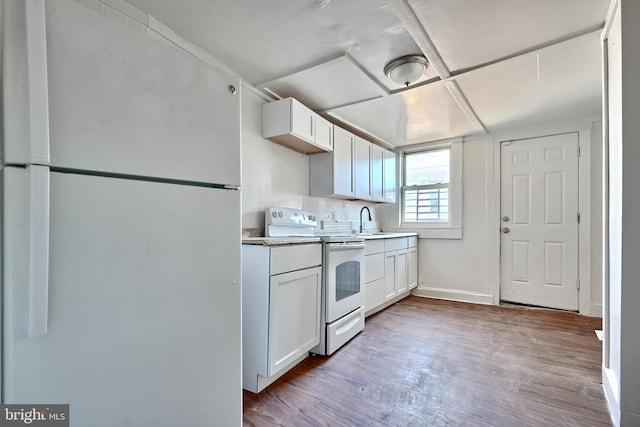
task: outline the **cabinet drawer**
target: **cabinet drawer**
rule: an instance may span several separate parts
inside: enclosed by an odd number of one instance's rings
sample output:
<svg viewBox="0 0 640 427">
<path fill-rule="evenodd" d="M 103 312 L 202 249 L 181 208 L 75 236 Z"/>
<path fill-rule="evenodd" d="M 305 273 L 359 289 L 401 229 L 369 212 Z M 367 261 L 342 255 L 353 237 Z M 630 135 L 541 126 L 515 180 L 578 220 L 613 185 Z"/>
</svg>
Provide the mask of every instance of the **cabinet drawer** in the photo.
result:
<svg viewBox="0 0 640 427">
<path fill-rule="evenodd" d="M 408 237 L 408 246 L 409 248 L 418 246 L 418 240 L 417 236 L 410 236 L 412 237 Z"/>
<path fill-rule="evenodd" d="M 327 351 L 327 355 L 330 355 L 365 328 L 365 317 L 364 308 L 360 306 L 360 308 L 327 326 L 327 340 L 328 346 Z"/>
<path fill-rule="evenodd" d="M 398 250 L 407 248 L 408 240 L 405 236 L 401 238 L 396 238 L 386 239 L 384 240 L 385 244 L 385 252 Z"/>
<path fill-rule="evenodd" d="M 385 246 L 384 239 L 372 239 L 370 240 L 365 240 L 365 255 L 375 254 L 377 253 L 381 253 L 385 251 Z"/>
<path fill-rule="evenodd" d="M 365 283 L 384 278 L 384 253 L 378 253 L 380 254 L 366 255 L 365 258 Z"/>
<path fill-rule="evenodd" d="M 321 253 L 321 244 L 317 244 L 299 245 L 294 245 L 271 248 L 271 275 L 275 275 L 283 273 L 321 265 L 322 256 Z"/>
</svg>

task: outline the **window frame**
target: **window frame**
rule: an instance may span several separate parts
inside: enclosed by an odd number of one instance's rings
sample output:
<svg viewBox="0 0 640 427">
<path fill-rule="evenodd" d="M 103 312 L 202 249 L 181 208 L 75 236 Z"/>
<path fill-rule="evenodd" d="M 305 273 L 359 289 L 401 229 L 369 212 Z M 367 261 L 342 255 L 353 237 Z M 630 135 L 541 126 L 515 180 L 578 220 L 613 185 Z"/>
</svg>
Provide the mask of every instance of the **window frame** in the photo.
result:
<svg viewBox="0 0 640 427">
<path fill-rule="evenodd" d="M 454 139 L 414 145 L 397 151 L 399 163 L 398 172 L 399 184 L 398 211 L 398 226 L 404 230 L 410 229 L 418 232 L 421 238 L 462 239 L 462 139 Z M 405 155 L 441 149 L 450 149 L 449 192 L 449 222 L 406 222 L 404 211 L 405 189 L 415 189 L 415 185 L 408 188 L 405 184 L 406 173 L 405 168 Z"/>
</svg>

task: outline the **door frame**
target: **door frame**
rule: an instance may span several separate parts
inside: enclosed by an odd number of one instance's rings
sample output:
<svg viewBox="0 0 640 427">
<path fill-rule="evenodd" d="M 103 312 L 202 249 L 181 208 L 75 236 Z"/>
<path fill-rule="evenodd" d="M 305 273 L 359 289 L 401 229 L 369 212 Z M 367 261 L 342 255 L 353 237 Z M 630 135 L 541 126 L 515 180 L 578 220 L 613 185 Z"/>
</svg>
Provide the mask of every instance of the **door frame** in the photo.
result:
<svg viewBox="0 0 640 427">
<path fill-rule="evenodd" d="M 494 135 L 491 164 L 493 164 L 493 193 L 492 214 L 488 216 L 487 221 L 488 230 L 495 230 L 489 235 L 493 236 L 493 246 L 496 262 L 493 268 L 493 275 L 496 279 L 493 295 L 493 303 L 499 306 L 501 287 L 501 237 L 500 232 L 501 208 L 501 141 L 528 139 L 568 133 L 578 133 L 578 143 L 581 151 L 578 160 L 578 208 L 581 215 L 581 219 L 578 231 L 578 275 L 580 282 L 580 288 L 578 292 L 578 312 L 583 315 L 592 316 L 602 316 L 602 307 L 591 306 L 591 255 L 590 251 L 591 243 L 591 152 L 593 123 L 601 120 L 601 116 L 594 116 L 565 123 L 553 124 L 507 132 Z"/>
</svg>

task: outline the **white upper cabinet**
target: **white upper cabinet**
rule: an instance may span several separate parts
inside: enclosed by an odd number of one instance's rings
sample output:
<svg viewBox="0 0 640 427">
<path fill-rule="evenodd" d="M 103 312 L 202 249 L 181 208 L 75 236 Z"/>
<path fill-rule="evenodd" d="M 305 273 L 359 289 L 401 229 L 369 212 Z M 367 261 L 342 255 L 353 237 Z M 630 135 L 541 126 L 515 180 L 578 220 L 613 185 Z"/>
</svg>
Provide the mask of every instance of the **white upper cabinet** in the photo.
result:
<svg viewBox="0 0 640 427">
<path fill-rule="evenodd" d="M 317 145 L 325 149 L 325 151 L 333 151 L 333 140 L 334 136 L 333 131 L 334 126 L 332 123 L 318 115 L 315 115 L 315 141 Z"/>
<path fill-rule="evenodd" d="M 371 171 L 371 143 L 370 143 L 362 138 L 356 136 L 355 143 L 355 165 L 354 169 L 355 173 L 355 194 L 357 199 L 370 200 L 371 198 L 371 179 L 370 175 Z"/>
<path fill-rule="evenodd" d="M 390 150 L 383 149 L 383 201 L 389 203 L 396 203 L 396 154 Z"/>
<path fill-rule="evenodd" d="M 333 125 L 293 98 L 287 98 L 280 100 L 263 104 L 263 137 L 299 152 L 306 154 L 318 153 L 332 150 L 333 143 L 332 138 L 333 134 L 332 130 Z"/>
<path fill-rule="evenodd" d="M 292 98 L 286 100 L 265 105 L 264 109 L 277 114 L 277 117 L 264 121 L 265 125 L 265 137 L 276 136 L 281 133 L 289 133 L 310 142 L 314 142 L 315 113 L 305 106 Z M 271 131 L 270 133 L 266 131 L 270 124 L 277 124 L 278 128 Z"/>
<path fill-rule="evenodd" d="M 395 202 L 396 182 L 396 154 L 372 143 L 337 126 L 333 126 L 333 152 L 310 155 L 310 195 L 315 196 L 329 196 L 378 202 Z"/>
<path fill-rule="evenodd" d="M 310 194 L 313 196 L 337 196 L 345 198 L 355 198 L 354 187 L 354 151 L 355 135 L 338 127 L 333 127 L 333 143 L 334 147 L 333 151 L 310 156 L 309 160 L 310 164 Z"/>
<path fill-rule="evenodd" d="M 375 201 L 384 201 L 384 191 L 383 170 L 385 151 L 383 148 L 373 144 L 371 144 L 371 169 L 370 173 L 371 179 L 371 199 Z"/>
</svg>

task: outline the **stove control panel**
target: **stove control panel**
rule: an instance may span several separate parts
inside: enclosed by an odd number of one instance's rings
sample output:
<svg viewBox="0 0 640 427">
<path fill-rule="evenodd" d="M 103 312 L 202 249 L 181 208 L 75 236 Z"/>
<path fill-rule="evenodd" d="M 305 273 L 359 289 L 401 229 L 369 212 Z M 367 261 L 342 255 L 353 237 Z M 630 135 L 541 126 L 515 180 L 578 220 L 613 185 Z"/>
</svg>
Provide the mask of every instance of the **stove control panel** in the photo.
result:
<svg viewBox="0 0 640 427">
<path fill-rule="evenodd" d="M 277 207 L 275 208 L 267 208 L 265 212 L 265 235 L 270 237 L 313 236 L 315 227 L 317 227 L 317 217 L 312 213 L 292 208 Z"/>
</svg>

